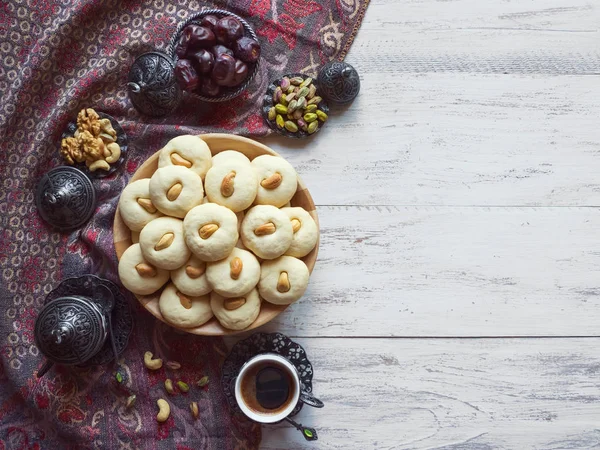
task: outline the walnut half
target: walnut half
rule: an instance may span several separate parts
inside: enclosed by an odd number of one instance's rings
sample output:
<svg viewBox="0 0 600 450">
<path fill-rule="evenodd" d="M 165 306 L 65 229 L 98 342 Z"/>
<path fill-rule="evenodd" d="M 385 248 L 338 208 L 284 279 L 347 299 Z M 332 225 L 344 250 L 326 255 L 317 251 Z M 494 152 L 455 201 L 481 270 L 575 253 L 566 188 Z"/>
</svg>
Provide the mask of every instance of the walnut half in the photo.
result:
<svg viewBox="0 0 600 450">
<path fill-rule="evenodd" d="M 67 163 L 71 165 L 75 164 L 75 162 L 83 162 L 85 159 L 82 149 L 81 145 L 81 141 L 77 138 L 73 137 L 64 138 L 61 142 L 61 148 L 60 153 Z"/>
<path fill-rule="evenodd" d="M 77 120 L 77 127 L 80 132 L 84 131 L 88 131 L 94 136 L 98 136 L 101 130 L 101 126 L 100 117 L 94 109 L 90 108 L 84 108 L 78 113 Z"/>
</svg>

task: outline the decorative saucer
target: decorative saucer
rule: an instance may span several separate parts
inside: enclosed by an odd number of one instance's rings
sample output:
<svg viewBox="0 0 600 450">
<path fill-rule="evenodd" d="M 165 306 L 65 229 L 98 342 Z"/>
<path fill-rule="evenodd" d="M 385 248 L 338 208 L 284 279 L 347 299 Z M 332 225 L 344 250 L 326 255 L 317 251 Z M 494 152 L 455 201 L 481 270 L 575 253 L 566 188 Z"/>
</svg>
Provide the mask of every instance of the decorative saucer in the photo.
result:
<svg viewBox="0 0 600 450">
<path fill-rule="evenodd" d="M 55 299 L 71 295 L 92 296 L 95 291 L 100 291 L 104 288 L 108 288 L 111 292 L 114 299 L 114 305 L 109 303 L 104 296 L 93 296 L 92 299 L 97 306 L 106 312 L 111 310 L 112 333 L 113 333 L 117 352 L 119 355 L 123 353 L 128 343 L 129 337 L 133 328 L 133 318 L 129 302 L 120 290 L 116 284 L 108 280 L 100 278 L 94 275 L 83 275 L 83 276 L 65 279 L 53 290 L 46 297 L 44 303 L 46 304 Z M 85 362 L 84 366 L 90 366 L 107 364 L 114 359 L 114 354 L 109 336 L 100 351 L 89 360 Z"/>
<path fill-rule="evenodd" d="M 74 165 L 89 176 L 95 178 L 104 178 L 114 173 L 123 162 L 127 155 L 128 141 L 126 134 L 121 126 L 115 118 L 103 112 L 97 111 L 98 114 L 101 119 L 108 118 L 110 121 L 117 135 L 117 143 L 120 147 L 121 151 L 121 157 L 114 163 L 110 164 L 110 170 L 97 170 L 93 172 L 89 170 L 85 163 L 78 163 Z M 68 137 L 72 137 L 77 129 L 77 125 L 76 121 L 68 122 L 66 129 L 61 136 L 61 140 Z"/>
<path fill-rule="evenodd" d="M 281 333 L 257 333 L 235 344 L 226 358 L 222 368 L 222 387 L 232 412 L 243 414 L 237 404 L 234 393 L 235 380 L 243 364 L 256 355 L 270 352 L 279 354 L 289 360 L 297 369 L 302 385 L 302 389 L 310 393 L 312 392 L 312 385 L 313 369 L 303 347 Z M 290 416 L 296 415 L 303 408 L 303 403 L 299 401 Z"/>
</svg>

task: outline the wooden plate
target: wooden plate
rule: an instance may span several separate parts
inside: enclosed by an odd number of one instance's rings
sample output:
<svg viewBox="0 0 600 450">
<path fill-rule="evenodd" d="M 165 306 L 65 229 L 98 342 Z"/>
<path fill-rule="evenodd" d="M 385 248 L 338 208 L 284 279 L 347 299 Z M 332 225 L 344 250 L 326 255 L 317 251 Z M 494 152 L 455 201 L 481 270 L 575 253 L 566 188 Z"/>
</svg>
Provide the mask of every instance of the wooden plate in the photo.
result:
<svg viewBox="0 0 600 450">
<path fill-rule="evenodd" d="M 267 154 L 276 156 L 280 156 L 268 147 L 251 139 L 229 134 L 205 134 L 200 136 L 210 148 L 213 156 L 222 151 L 233 149 L 245 154 L 251 160 L 258 156 Z M 217 319 L 213 317 L 210 321 L 200 327 L 192 328 L 177 328 L 192 334 L 210 336 L 231 335 L 254 329 L 272 320 L 288 307 L 284 305 L 276 305 L 263 301 L 261 305 L 261 310 L 255 322 L 245 329 L 237 331 L 227 329 L 221 326 Z M 131 232 L 122 219 L 117 207 L 113 226 L 114 240 L 116 253 L 119 260 L 126 249 L 132 245 Z M 291 205 L 302 207 L 310 213 L 318 226 L 318 218 L 313 200 L 308 190 L 299 177 L 297 191 L 291 201 Z M 151 177 L 158 167 L 158 151 L 141 165 L 129 182 Z M 155 317 L 171 326 L 174 326 L 164 320 L 159 310 L 158 303 L 161 291 L 148 296 L 136 295 L 141 304 Z M 306 264 L 311 274 L 318 255 L 319 240 L 314 248 L 303 260 Z"/>
</svg>

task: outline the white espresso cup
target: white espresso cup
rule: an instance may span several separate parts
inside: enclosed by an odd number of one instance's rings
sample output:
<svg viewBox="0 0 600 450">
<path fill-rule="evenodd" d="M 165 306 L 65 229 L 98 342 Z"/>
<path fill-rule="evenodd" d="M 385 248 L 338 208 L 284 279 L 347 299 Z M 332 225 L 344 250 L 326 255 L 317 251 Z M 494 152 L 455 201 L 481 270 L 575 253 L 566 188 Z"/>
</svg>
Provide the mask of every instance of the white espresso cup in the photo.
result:
<svg viewBox="0 0 600 450">
<path fill-rule="evenodd" d="M 301 385 L 298 373 L 295 367 L 286 358 L 274 353 L 265 353 L 256 356 L 247 361 L 240 370 L 235 382 L 235 398 L 240 409 L 250 419 L 260 423 L 273 423 L 281 421 L 289 415 L 295 408 L 300 398 L 301 390 Z M 289 392 L 288 397 L 284 403 L 276 409 L 270 410 L 260 407 L 255 397 L 257 392 L 252 390 L 252 386 L 249 386 L 252 380 L 246 379 L 249 377 L 256 378 L 257 372 L 267 367 L 270 367 L 278 369 L 283 372 L 285 377 L 289 380 Z"/>
</svg>

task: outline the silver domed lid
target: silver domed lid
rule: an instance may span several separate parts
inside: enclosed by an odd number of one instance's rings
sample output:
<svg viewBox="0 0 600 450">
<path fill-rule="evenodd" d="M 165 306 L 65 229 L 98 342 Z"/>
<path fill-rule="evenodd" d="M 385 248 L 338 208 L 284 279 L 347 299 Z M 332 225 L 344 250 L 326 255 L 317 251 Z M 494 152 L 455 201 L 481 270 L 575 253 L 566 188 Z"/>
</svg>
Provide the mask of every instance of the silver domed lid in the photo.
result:
<svg viewBox="0 0 600 450">
<path fill-rule="evenodd" d="M 350 64 L 343 62 L 332 61 L 323 66 L 318 75 L 317 81 L 320 94 L 326 98 L 330 103 L 341 104 L 349 103 L 358 95 L 360 88 L 360 79 L 356 70 Z"/>
<path fill-rule="evenodd" d="M 89 298 L 78 296 L 67 296 L 53 300 L 45 305 L 37 317 L 35 323 L 34 332 L 36 344 L 40 351 L 52 362 L 70 365 L 81 364 L 93 357 L 102 348 L 108 333 L 104 315 L 96 305 Z"/>
<path fill-rule="evenodd" d="M 39 213 L 44 220 L 58 230 L 64 231 L 78 228 L 87 222 L 94 212 L 96 204 L 96 196 L 94 187 L 91 181 L 82 171 L 70 166 L 60 166 L 49 171 L 43 176 L 37 187 L 36 194 L 36 205 Z"/>
<path fill-rule="evenodd" d="M 151 116 L 164 116 L 173 111 L 180 103 L 182 96 L 181 89 L 176 81 L 174 72 L 175 66 L 172 58 L 166 54 L 158 51 L 153 51 L 142 54 L 136 58 L 131 67 L 127 83 L 129 96 L 135 108 L 143 114 Z"/>
</svg>

